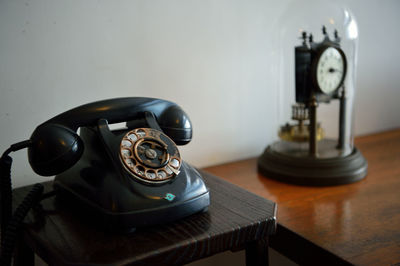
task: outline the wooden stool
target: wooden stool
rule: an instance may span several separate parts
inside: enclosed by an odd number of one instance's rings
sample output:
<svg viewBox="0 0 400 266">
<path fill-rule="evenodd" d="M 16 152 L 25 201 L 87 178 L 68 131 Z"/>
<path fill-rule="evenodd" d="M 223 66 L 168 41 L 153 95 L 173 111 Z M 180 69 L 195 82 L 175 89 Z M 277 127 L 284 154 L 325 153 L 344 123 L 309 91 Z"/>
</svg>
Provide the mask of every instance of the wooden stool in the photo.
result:
<svg viewBox="0 0 400 266">
<path fill-rule="evenodd" d="M 173 223 L 143 228 L 138 228 L 135 232 L 128 234 L 119 234 L 101 231 L 94 225 L 56 204 L 54 197 L 43 200 L 39 209 L 31 210 L 25 221 L 24 226 L 16 252 L 15 265 L 34 265 L 34 253 L 38 254 L 45 262 L 51 265 L 167 265 L 181 265 L 228 250 L 235 251 L 246 249 L 246 265 L 268 265 L 268 237 L 276 231 L 276 204 L 205 172 L 201 171 L 205 182 L 210 191 L 211 202 L 208 212 L 196 214 Z M 31 186 L 14 189 L 14 208 L 19 203 L 32 187 Z M 44 182 L 46 192 L 52 190 L 52 182 Z"/>
</svg>

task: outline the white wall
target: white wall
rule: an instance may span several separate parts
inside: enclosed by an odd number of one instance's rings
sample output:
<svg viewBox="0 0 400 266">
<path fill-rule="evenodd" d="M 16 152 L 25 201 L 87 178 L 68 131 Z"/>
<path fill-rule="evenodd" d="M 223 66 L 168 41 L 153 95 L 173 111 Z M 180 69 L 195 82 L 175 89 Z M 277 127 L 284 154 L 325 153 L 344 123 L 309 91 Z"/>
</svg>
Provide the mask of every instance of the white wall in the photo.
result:
<svg viewBox="0 0 400 266">
<path fill-rule="evenodd" d="M 65 110 L 87 102 L 108 98 L 126 96 L 145 96 L 162 98 L 177 102 L 190 116 L 194 125 L 194 140 L 180 150 L 185 160 L 200 167 L 258 155 L 276 135 L 276 93 L 272 85 L 274 78 L 272 70 L 276 64 L 270 58 L 271 38 L 278 29 L 272 27 L 272 23 L 291 1 L 253 0 L 169 0 L 114 1 L 96 0 L 79 1 L 49 0 L 0 0 L 0 153 L 12 143 L 29 138 L 36 125 Z M 400 75 L 398 44 L 400 40 L 399 1 L 349 1 L 345 1 L 357 17 L 359 28 L 359 50 L 358 97 L 356 101 L 356 134 L 364 134 L 399 127 Z M 14 187 L 47 179 L 33 174 L 27 162 L 25 151 L 14 153 L 13 179 Z"/>
</svg>

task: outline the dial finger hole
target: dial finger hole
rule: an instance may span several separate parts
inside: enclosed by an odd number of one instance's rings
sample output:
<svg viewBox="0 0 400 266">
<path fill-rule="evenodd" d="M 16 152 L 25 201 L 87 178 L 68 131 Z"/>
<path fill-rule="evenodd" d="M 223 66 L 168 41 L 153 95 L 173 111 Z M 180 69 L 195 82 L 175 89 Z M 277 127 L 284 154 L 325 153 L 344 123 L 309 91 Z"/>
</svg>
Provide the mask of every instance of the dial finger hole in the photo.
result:
<svg viewBox="0 0 400 266">
<path fill-rule="evenodd" d="M 155 179 L 156 177 L 156 173 L 154 171 L 150 170 L 146 172 L 146 177 L 150 179 Z"/>
<path fill-rule="evenodd" d="M 168 175 L 171 175 L 173 172 L 169 166 L 166 166 L 165 169 Z"/>
<path fill-rule="evenodd" d="M 167 173 L 165 171 L 161 170 L 160 169 L 157 173 L 157 177 L 161 179 L 163 179 L 167 177 Z"/>
<path fill-rule="evenodd" d="M 122 146 L 126 148 L 130 148 L 132 146 L 132 142 L 131 142 L 127 140 L 122 140 Z"/>
<path fill-rule="evenodd" d="M 180 164 L 180 162 L 175 158 L 174 158 L 170 161 L 170 165 L 175 168 L 178 168 Z"/>
<path fill-rule="evenodd" d="M 129 158 L 127 159 L 125 159 L 126 164 L 130 167 L 133 168 L 134 168 L 134 167 L 136 164 L 137 163 L 133 160 Z"/>
<path fill-rule="evenodd" d="M 121 152 L 123 157 L 126 158 L 130 157 L 131 155 L 131 151 L 127 149 L 122 149 Z"/>
<path fill-rule="evenodd" d="M 136 173 L 141 176 L 144 176 L 145 174 L 145 169 L 141 166 L 137 166 L 135 169 Z"/>
<path fill-rule="evenodd" d="M 140 137 L 144 137 L 146 134 L 144 130 L 139 129 L 139 130 L 136 131 L 136 134 Z"/>
<path fill-rule="evenodd" d="M 131 140 L 133 142 L 137 141 L 138 137 L 137 138 L 136 134 L 132 133 L 128 135 L 127 138 Z"/>
</svg>

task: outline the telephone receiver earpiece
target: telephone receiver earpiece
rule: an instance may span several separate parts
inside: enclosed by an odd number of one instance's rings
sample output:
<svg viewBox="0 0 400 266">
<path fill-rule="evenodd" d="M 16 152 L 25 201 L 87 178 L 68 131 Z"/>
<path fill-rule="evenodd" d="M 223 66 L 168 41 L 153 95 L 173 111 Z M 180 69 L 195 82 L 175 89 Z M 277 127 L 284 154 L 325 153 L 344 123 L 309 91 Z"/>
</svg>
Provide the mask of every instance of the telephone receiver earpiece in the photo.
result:
<svg viewBox="0 0 400 266">
<path fill-rule="evenodd" d="M 146 112 L 152 114 L 162 130 L 178 145 L 183 145 L 189 143 L 192 137 L 192 126 L 189 118 L 183 110 L 174 103 L 160 99 L 140 97 L 128 97 L 105 100 L 82 105 L 60 114 L 40 125 L 36 128 L 31 137 L 31 144 L 28 150 L 28 156 L 31 167 L 38 175 L 49 176 L 59 174 L 74 165 L 80 158 L 83 152 L 84 146 L 82 141 L 76 132 L 79 127 L 84 126 L 97 126 L 99 119 L 104 119 L 111 123 L 118 123 L 143 118 Z"/>
<path fill-rule="evenodd" d="M 184 145 L 190 142 L 192 138 L 192 127 L 190 119 L 187 115 L 179 106 L 175 105 L 171 105 L 164 110 L 159 116 L 157 120 L 158 120 L 158 124 L 162 131 L 166 134 L 178 145 Z M 127 123 L 128 128 L 130 123 Z"/>
<path fill-rule="evenodd" d="M 84 150 L 84 146 L 82 141 L 76 132 L 66 127 L 56 124 L 43 124 L 35 129 L 31 137 L 31 141 L 32 143 L 28 149 L 28 156 L 30 164 L 35 173 L 44 176 L 52 176 L 61 173 L 74 165 L 80 158 Z"/>
</svg>

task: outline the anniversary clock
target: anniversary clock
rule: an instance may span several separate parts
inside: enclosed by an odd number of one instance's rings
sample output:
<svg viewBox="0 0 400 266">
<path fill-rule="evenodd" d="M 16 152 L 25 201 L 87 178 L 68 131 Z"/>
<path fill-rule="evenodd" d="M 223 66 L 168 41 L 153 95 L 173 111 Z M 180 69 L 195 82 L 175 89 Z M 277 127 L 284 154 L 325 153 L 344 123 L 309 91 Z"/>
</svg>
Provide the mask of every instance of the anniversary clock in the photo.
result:
<svg viewBox="0 0 400 266">
<path fill-rule="evenodd" d="M 292 47 L 293 60 L 286 60 L 292 63 L 294 83 L 289 86 L 285 84 L 284 89 L 293 91 L 285 95 L 286 104 L 291 101 L 290 108 L 290 116 L 280 128 L 278 133 L 279 139 L 268 146 L 258 160 L 258 166 L 259 172 L 267 177 L 286 182 L 304 185 L 335 185 L 355 182 L 365 177 L 367 172 L 367 162 L 358 149 L 353 144 L 352 137 L 352 102 L 354 94 L 354 58 L 350 58 L 351 67 L 349 72 L 349 59 L 341 44 L 341 37 L 335 28 L 329 33 L 323 25 L 318 34 L 322 38 L 317 42 L 313 32 L 301 31 L 298 39 L 298 44 Z M 328 135 L 325 130 L 325 125 L 329 127 Z M 324 116 L 319 116 L 320 109 Z M 282 99 L 279 103 L 285 103 Z"/>
</svg>

